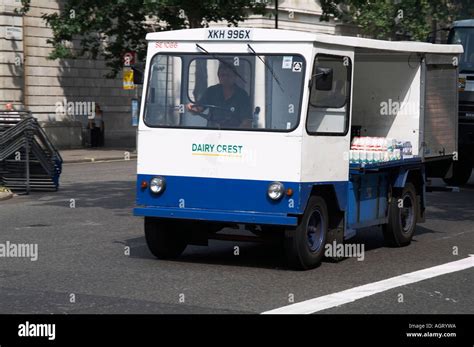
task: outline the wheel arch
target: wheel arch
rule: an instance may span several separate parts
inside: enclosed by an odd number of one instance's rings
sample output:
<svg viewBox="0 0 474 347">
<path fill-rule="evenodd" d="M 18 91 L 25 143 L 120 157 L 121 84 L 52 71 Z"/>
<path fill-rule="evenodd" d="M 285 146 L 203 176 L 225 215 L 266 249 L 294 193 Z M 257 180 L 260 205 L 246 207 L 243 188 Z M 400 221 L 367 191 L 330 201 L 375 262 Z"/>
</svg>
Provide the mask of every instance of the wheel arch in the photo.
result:
<svg viewBox="0 0 474 347">
<path fill-rule="evenodd" d="M 329 232 L 336 229 L 341 228 L 343 233 L 343 225 L 345 209 L 346 209 L 347 200 L 341 197 L 342 192 L 336 188 L 333 184 L 323 184 L 321 185 L 313 185 L 311 191 L 310 196 L 319 196 L 323 198 L 327 206 L 329 222 Z M 347 197 L 347 190 L 346 195 Z"/>
<path fill-rule="evenodd" d="M 418 209 L 417 222 L 425 222 L 425 200 L 426 202 L 425 193 L 425 172 L 424 167 L 415 167 L 417 168 L 400 169 L 393 181 L 392 186 L 394 189 L 394 193 L 399 193 L 400 195 L 407 183 L 413 184 L 416 194 L 417 203 L 419 207 Z"/>
</svg>

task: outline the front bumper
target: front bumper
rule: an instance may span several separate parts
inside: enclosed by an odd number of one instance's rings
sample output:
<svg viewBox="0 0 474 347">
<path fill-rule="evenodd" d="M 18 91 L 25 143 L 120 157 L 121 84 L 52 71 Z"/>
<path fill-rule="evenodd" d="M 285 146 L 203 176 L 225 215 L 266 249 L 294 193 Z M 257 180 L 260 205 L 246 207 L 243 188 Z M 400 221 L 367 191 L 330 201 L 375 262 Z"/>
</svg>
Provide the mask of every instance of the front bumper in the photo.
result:
<svg viewBox="0 0 474 347">
<path fill-rule="evenodd" d="M 196 220 L 219 222 L 229 222 L 247 224 L 260 224 L 292 226 L 297 226 L 297 216 L 291 216 L 281 213 L 259 213 L 240 211 L 230 211 L 208 210 L 184 208 L 150 207 L 138 207 L 134 209 L 134 216 L 158 217 L 163 218 L 177 219 Z"/>
</svg>

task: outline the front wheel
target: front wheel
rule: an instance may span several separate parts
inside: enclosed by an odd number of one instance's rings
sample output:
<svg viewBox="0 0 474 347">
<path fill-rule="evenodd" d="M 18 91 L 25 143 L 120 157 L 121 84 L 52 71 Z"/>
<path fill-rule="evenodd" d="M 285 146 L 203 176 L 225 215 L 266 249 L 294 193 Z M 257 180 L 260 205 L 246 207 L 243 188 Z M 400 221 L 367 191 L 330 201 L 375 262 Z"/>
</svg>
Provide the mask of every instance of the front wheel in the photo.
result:
<svg viewBox="0 0 474 347">
<path fill-rule="evenodd" d="M 389 205 L 388 224 L 383 225 L 383 233 L 385 241 L 389 246 L 396 247 L 401 247 L 410 244 L 415 230 L 418 213 L 418 209 L 415 186 L 411 183 L 407 183 L 401 193 L 401 194 L 392 196 L 391 201 Z"/>
<path fill-rule="evenodd" d="M 159 259 L 166 259 L 175 258 L 182 254 L 187 245 L 185 234 L 179 227 L 179 224 L 174 224 L 172 221 L 156 219 L 145 217 L 145 236 L 148 247 L 153 255 Z"/>
<path fill-rule="evenodd" d="M 294 268 L 304 270 L 314 268 L 320 265 L 322 259 L 324 254 L 324 247 L 326 243 L 328 226 L 328 215 L 327 206 L 323 198 L 314 196 L 309 199 L 305 212 L 296 229 L 286 230 L 285 235 L 285 252 L 289 265 Z"/>
</svg>

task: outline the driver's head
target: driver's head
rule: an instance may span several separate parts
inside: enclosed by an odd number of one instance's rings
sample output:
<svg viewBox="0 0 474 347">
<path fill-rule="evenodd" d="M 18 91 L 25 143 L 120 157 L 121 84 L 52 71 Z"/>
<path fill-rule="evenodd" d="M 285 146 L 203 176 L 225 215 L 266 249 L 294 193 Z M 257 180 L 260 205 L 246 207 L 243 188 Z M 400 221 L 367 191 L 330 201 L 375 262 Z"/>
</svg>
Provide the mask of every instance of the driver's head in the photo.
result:
<svg viewBox="0 0 474 347">
<path fill-rule="evenodd" d="M 218 75 L 219 81 L 224 87 L 228 87 L 232 86 L 235 82 L 236 78 L 236 72 L 232 65 L 223 63 L 221 62 L 219 65 L 218 71 Z"/>
</svg>

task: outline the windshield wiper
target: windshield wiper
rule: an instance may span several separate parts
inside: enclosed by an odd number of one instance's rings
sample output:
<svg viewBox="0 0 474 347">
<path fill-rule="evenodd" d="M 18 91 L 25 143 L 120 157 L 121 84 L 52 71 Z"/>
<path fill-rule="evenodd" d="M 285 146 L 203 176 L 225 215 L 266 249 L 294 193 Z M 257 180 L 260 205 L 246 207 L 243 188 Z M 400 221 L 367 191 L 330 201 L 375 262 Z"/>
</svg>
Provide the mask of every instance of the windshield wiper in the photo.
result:
<svg viewBox="0 0 474 347">
<path fill-rule="evenodd" d="M 235 67 L 230 64 L 224 60 L 213 53 L 208 52 L 208 51 L 198 44 L 195 45 L 206 54 L 211 56 L 223 64 L 236 74 L 244 83 L 246 83 L 245 79 L 236 71 Z"/>
<path fill-rule="evenodd" d="M 283 92 L 284 92 L 283 87 L 282 87 L 280 82 L 274 72 L 272 68 L 262 59 L 260 55 L 258 55 L 254 49 L 249 45 L 251 44 L 247 44 L 247 45 L 249 49 L 266 67 L 270 72 L 277 83 L 282 91 Z"/>
</svg>

